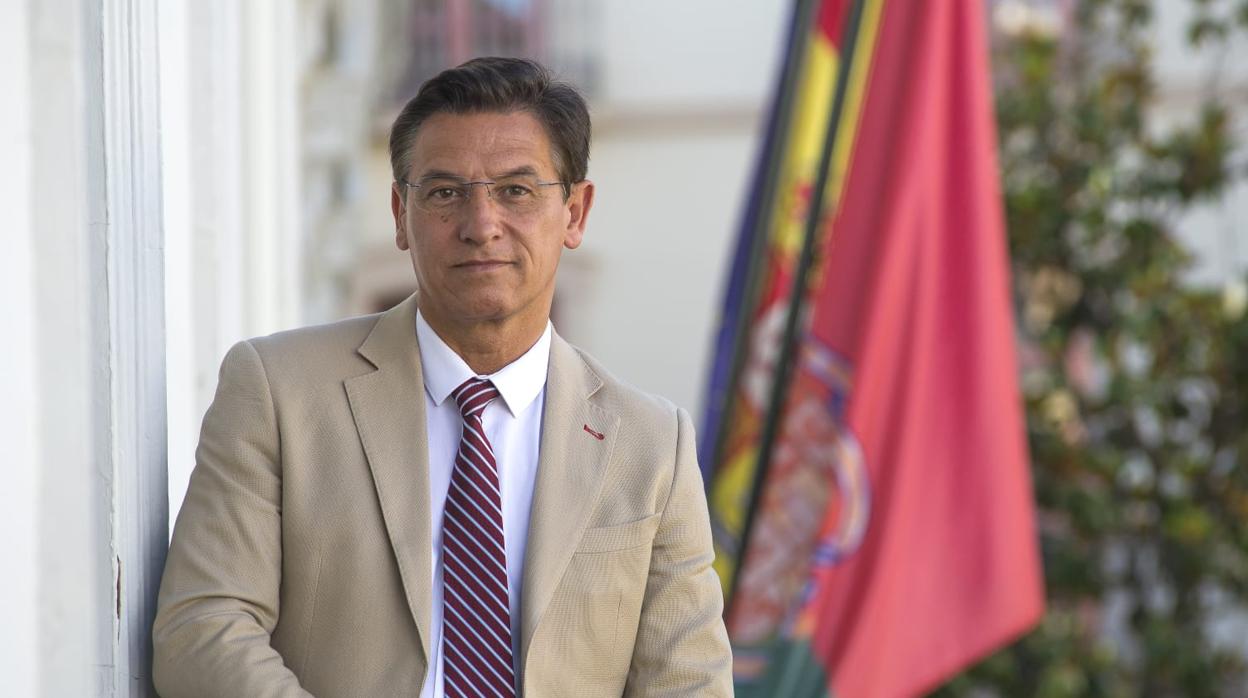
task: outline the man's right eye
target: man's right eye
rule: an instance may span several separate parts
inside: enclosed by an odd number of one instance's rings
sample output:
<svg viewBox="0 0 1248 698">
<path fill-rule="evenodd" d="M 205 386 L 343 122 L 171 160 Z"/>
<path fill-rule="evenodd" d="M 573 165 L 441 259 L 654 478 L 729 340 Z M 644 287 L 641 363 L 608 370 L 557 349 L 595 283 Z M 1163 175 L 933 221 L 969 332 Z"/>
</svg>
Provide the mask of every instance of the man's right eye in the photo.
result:
<svg viewBox="0 0 1248 698">
<path fill-rule="evenodd" d="M 459 194 L 458 190 L 448 187 L 438 187 L 430 190 L 428 195 L 431 200 L 438 201 L 447 201 L 455 199 Z"/>
</svg>

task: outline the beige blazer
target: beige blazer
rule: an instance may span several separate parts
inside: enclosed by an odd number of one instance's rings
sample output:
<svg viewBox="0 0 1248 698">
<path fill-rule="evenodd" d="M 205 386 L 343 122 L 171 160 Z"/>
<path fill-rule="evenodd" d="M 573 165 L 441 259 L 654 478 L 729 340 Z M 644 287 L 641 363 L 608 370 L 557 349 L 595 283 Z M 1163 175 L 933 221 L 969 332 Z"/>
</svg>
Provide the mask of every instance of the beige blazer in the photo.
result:
<svg viewBox="0 0 1248 698">
<path fill-rule="evenodd" d="M 154 630 L 154 679 L 162 696 L 418 696 L 426 674 L 430 617 L 431 529 L 422 370 L 414 326 L 414 296 L 386 313 L 239 342 L 224 359 L 215 400 L 205 416 L 194 473 L 175 528 L 161 587 Z M 731 662 L 704 498 L 689 415 L 612 378 L 588 357 L 555 335 L 552 343 L 539 461 L 523 575 L 519 679 L 527 696 L 656 696 L 731 695 Z"/>
</svg>

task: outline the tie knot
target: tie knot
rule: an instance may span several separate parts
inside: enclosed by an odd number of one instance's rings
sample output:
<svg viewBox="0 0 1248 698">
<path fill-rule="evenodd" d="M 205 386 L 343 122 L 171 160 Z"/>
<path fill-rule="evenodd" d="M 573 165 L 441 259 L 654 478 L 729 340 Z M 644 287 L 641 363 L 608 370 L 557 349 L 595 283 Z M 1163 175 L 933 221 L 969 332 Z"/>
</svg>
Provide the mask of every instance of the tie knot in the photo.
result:
<svg viewBox="0 0 1248 698">
<path fill-rule="evenodd" d="M 467 380 L 454 390 L 452 394 L 459 408 L 464 419 L 481 414 L 489 402 L 498 397 L 500 393 L 491 381 L 487 379 L 480 379 L 475 377 Z"/>
</svg>

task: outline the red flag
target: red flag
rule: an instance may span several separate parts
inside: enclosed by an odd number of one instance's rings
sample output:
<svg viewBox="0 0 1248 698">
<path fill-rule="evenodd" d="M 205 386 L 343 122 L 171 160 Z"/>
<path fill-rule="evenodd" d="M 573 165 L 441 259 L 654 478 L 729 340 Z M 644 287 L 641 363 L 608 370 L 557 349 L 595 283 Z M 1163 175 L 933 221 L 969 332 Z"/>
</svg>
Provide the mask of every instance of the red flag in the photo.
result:
<svg viewBox="0 0 1248 698">
<path fill-rule="evenodd" d="M 810 281 L 810 324 L 796 354 L 796 370 L 785 397 L 729 614 L 729 625 L 738 653 L 739 690 L 774 695 L 805 695 L 830 689 L 843 698 L 909 696 L 928 690 L 1034 625 L 1044 608 L 1017 367 L 982 1 L 858 0 L 854 52 L 869 57 L 859 106 L 850 77 L 845 110 L 858 130 L 837 132 L 846 146 L 835 159 L 815 270 Z M 806 587 L 798 590 L 776 564 L 816 545 Z M 823 511 L 818 536 L 802 536 L 811 512 Z M 794 609 L 778 632 L 768 608 Z"/>
<path fill-rule="evenodd" d="M 1005 236 L 982 1 L 886 2 L 858 140 L 826 254 L 823 281 L 813 308 L 811 337 L 852 365 L 852 386 L 845 419 L 861 445 L 872 493 L 870 521 L 858 552 L 836 564 L 816 566 L 812 598 L 803 616 L 813 621 L 813 652 L 830 672 L 835 693 L 845 697 L 910 695 L 927 690 L 1032 626 L 1043 612 L 1043 595 L 1016 362 Z M 834 530 L 838 519 L 829 515 L 824 531 Z"/>
</svg>

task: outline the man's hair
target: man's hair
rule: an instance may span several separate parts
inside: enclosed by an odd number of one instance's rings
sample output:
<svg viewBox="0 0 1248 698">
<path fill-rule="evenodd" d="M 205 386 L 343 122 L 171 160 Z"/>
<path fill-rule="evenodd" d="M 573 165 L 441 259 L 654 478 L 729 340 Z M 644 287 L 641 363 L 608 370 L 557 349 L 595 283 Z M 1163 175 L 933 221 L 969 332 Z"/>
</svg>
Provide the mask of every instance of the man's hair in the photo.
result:
<svg viewBox="0 0 1248 698">
<path fill-rule="evenodd" d="M 393 124 L 390 136 L 390 157 L 395 181 L 407 178 L 411 164 L 411 152 L 419 128 L 426 119 L 437 113 L 465 114 L 470 113 L 527 111 L 534 115 L 543 126 L 552 146 L 552 159 L 560 181 L 570 183 L 580 182 L 586 178 L 591 132 L 591 123 L 585 100 L 573 86 L 553 79 L 549 70 L 535 61 L 515 58 L 481 57 L 442 72 L 422 85 L 415 97 L 408 101 Z"/>
</svg>

